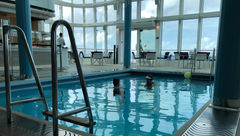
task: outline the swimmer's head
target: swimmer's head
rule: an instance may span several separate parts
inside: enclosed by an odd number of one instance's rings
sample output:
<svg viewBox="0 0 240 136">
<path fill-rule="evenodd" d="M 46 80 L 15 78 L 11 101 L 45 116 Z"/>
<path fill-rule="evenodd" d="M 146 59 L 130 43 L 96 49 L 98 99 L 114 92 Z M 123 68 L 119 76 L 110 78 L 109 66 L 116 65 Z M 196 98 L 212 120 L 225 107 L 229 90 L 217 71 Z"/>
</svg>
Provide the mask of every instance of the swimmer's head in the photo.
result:
<svg viewBox="0 0 240 136">
<path fill-rule="evenodd" d="M 145 77 L 147 80 L 152 80 L 152 76 L 153 75 L 149 74 Z"/>
<path fill-rule="evenodd" d="M 119 86 L 120 84 L 120 79 L 114 78 L 113 81 L 113 85 L 115 86 Z"/>
<path fill-rule="evenodd" d="M 149 74 L 145 77 L 146 79 L 146 86 L 152 86 L 153 82 L 152 81 L 152 76 L 153 75 Z"/>
</svg>

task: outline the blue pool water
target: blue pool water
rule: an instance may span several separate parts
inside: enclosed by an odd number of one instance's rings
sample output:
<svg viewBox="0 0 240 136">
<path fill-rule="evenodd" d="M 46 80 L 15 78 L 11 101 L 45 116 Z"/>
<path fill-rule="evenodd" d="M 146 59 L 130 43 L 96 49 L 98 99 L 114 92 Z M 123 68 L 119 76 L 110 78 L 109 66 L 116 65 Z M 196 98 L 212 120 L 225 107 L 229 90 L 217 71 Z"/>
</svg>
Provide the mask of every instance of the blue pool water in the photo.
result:
<svg viewBox="0 0 240 136">
<path fill-rule="evenodd" d="M 145 80 L 145 76 L 128 76 L 126 77 L 120 77 L 120 85 L 125 92 L 125 96 L 123 97 L 119 95 L 113 97 L 113 88 L 112 79 L 96 80 L 87 82 L 87 88 L 94 118 L 97 123 L 94 127 L 94 134 L 101 136 L 159 136 L 169 136 L 173 134 L 188 120 L 210 99 L 212 86 L 207 82 L 199 81 L 187 81 L 182 78 L 162 77 L 154 77 L 154 81 L 157 85 L 151 90 L 146 89 L 144 86 Z M 59 112 L 68 111 L 80 107 L 84 105 L 83 97 L 79 83 L 70 83 L 66 84 L 60 84 L 58 96 L 59 104 Z M 44 119 L 42 112 L 44 109 L 41 101 L 39 102 L 30 103 L 13 107 L 14 110 Z M 37 89 L 23 89 L 25 90 L 16 91 L 12 93 L 13 100 L 28 98 L 39 96 Z M 44 91 L 47 101 L 49 107 L 51 107 L 51 87 L 45 87 Z M 67 126 L 85 131 L 89 129 L 72 124 L 60 121 L 58 121 L 62 124 Z M 5 106 L 5 94 L 1 93 L 0 96 L 0 105 Z M 87 117 L 87 113 L 81 113 L 76 116 Z"/>
</svg>

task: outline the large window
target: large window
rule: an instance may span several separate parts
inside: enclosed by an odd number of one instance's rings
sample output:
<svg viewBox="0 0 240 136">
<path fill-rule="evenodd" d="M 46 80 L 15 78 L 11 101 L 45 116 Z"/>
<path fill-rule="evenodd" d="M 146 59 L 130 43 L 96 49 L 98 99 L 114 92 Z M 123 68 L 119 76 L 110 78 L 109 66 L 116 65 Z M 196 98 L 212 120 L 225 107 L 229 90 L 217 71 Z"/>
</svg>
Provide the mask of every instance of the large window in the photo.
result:
<svg viewBox="0 0 240 136">
<path fill-rule="evenodd" d="M 96 3 L 100 2 L 104 2 L 104 0 L 96 0 Z"/>
<path fill-rule="evenodd" d="M 200 0 L 184 0 L 184 14 L 192 14 L 200 12 L 199 11 Z"/>
<path fill-rule="evenodd" d="M 60 19 L 60 6 L 56 5 L 55 6 L 55 15 L 54 20 L 56 20 Z"/>
<path fill-rule="evenodd" d="M 155 0 L 144 0 L 146 1 L 141 1 L 141 18 L 147 18 L 156 17 L 157 13 L 157 5 L 155 5 Z"/>
<path fill-rule="evenodd" d="M 109 22 L 114 21 L 116 21 L 116 10 L 115 10 L 113 5 L 109 5 L 108 7 L 107 5 L 107 13 L 108 11 L 107 15 L 108 19 Z"/>
<path fill-rule="evenodd" d="M 85 34 L 86 48 L 86 53 L 89 54 L 90 54 L 90 52 L 94 50 L 94 31 L 93 27 L 87 27 L 85 28 L 86 36 Z"/>
<path fill-rule="evenodd" d="M 204 12 L 209 12 L 220 11 L 220 8 L 221 0 L 204 0 Z"/>
<path fill-rule="evenodd" d="M 98 27 L 96 28 L 97 34 L 97 50 L 100 51 L 104 51 L 104 37 L 105 39 L 103 27 Z"/>
<path fill-rule="evenodd" d="M 132 30 L 131 33 L 131 52 L 135 52 L 137 49 L 137 30 Z"/>
<path fill-rule="evenodd" d="M 50 32 L 50 24 L 48 24 L 44 23 L 44 32 Z"/>
<path fill-rule="evenodd" d="M 179 15 L 179 0 L 164 0 L 163 14 L 164 16 L 168 16 Z"/>
<path fill-rule="evenodd" d="M 88 4 L 93 3 L 93 0 L 85 0 L 85 4 Z"/>
<path fill-rule="evenodd" d="M 82 4 L 83 2 L 83 0 L 73 0 L 73 3 L 76 4 Z"/>
<path fill-rule="evenodd" d="M 137 19 L 137 2 L 132 2 L 132 19 Z"/>
<path fill-rule="evenodd" d="M 83 51 L 83 28 L 81 27 L 74 27 L 74 34 L 77 47 L 79 49 L 82 51 Z"/>
<path fill-rule="evenodd" d="M 61 0 L 65 2 L 71 3 L 71 0 Z"/>
<path fill-rule="evenodd" d="M 65 46 L 69 48 L 70 51 L 71 49 L 71 45 L 68 32 L 66 28 L 67 27 L 63 27 L 63 37 L 65 41 L 66 46 L 65 44 Z M 59 28 L 60 28 L 60 27 L 59 26 Z M 58 33 L 57 32 L 57 34 L 58 34 Z"/>
<path fill-rule="evenodd" d="M 116 26 L 108 26 L 107 29 L 108 34 L 107 38 L 108 42 L 107 41 L 108 45 L 106 46 L 108 46 L 108 50 L 110 51 L 114 49 L 113 48 L 116 43 Z"/>
<path fill-rule="evenodd" d="M 93 8 L 85 8 L 85 16 L 86 20 L 85 18 L 87 24 L 88 23 L 93 23 L 94 21 L 94 16 L 93 12 L 94 12 Z"/>
<path fill-rule="evenodd" d="M 194 20 L 184 20 L 183 22 L 183 26 L 182 41 L 182 51 L 192 51 L 196 48 L 197 42 L 197 34 L 198 24 L 198 20 L 196 19 L 192 19 Z"/>
<path fill-rule="evenodd" d="M 206 51 L 212 50 L 217 47 L 217 43 L 218 31 L 219 19 L 218 17 L 216 18 L 207 18 L 203 19 L 202 30 L 201 48 L 201 50 L 208 50 Z"/>
<path fill-rule="evenodd" d="M 63 6 L 63 19 L 71 23 L 72 23 L 72 12 L 71 7 L 69 7 Z"/>
<path fill-rule="evenodd" d="M 167 22 L 163 22 L 163 27 L 162 42 L 162 50 L 165 51 L 175 51 L 177 50 L 178 36 L 178 21 L 165 21 Z"/>
<path fill-rule="evenodd" d="M 83 22 L 83 9 L 81 8 L 74 8 L 74 23 L 78 24 L 82 24 Z"/>
<path fill-rule="evenodd" d="M 97 22 L 104 22 L 104 7 L 97 7 L 96 10 L 97 10 L 96 14 Z"/>
<path fill-rule="evenodd" d="M 146 51 L 155 51 L 155 29 L 151 30 L 145 30 L 141 31 L 140 37 L 141 41 L 141 43 L 143 46 L 143 50 Z"/>
</svg>

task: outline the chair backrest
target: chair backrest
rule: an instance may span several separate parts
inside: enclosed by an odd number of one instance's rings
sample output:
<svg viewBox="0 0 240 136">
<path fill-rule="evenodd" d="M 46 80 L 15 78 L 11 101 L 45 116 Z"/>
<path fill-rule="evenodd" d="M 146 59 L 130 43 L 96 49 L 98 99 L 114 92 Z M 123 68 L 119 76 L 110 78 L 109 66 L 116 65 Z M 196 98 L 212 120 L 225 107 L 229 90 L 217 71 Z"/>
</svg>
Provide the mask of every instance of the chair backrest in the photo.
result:
<svg viewBox="0 0 240 136">
<path fill-rule="evenodd" d="M 79 58 L 82 58 L 80 57 L 84 58 L 84 54 L 81 50 L 79 53 Z"/>
<path fill-rule="evenodd" d="M 174 52 L 175 60 L 180 60 L 180 56 L 179 52 Z"/>
<path fill-rule="evenodd" d="M 146 59 L 149 60 L 155 60 L 156 58 L 156 52 L 147 52 L 146 55 Z"/>
<path fill-rule="evenodd" d="M 92 58 L 95 59 L 102 59 L 103 57 L 103 52 L 92 52 Z"/>
<path fill-rule="evenodd" d="M 135 53 L 133 52 L 132 51 L 133 58 L 136 59 Z"/>
<path fill-rule="evenodd" d="M 168 59 L 169 55 L 170 52 L 165 52 L 164 57 L 164 59 Z"/>
<path fill-rule="evenodd" d="M 199 61 L 204 61 L 208 60 L 207 57 L 208 57 L 207 54 L 197 54 L 196 56 L 196 60 Z"/>
</svg>

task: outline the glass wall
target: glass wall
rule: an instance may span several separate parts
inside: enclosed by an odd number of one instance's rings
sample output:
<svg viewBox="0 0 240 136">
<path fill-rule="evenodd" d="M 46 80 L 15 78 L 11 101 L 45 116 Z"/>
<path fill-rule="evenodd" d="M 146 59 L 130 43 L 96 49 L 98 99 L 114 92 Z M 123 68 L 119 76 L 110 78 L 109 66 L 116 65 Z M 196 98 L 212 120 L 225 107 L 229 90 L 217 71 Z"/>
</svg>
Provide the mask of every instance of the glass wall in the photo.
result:
<svg viewBox="0 0 240 136">
<path fill-rule="evenodd" d="M 162 39 L 162 51 L 177 51 L 178 35 L 178 21 L 165 21 L 167 22 L 163 22 L 163 26 Z"/>
<path fill-rule="evenodd" d="M 140 35 L 141 43 L 143 47 L 143 51 L 155 51 L 155 30 L 144 30 L 140 32 Z"/>
<path fill-rule="evenodd" d="M 194 14 L 199 12 L 199 10 L 200 0 L 184 0 L 184 11 L 183 9 L 184 12 L 182 13 L 187 14 Z"/>
<path fill-rule="evenodd" d="M 81 24 L 83 23 L 83 9 L 81 8 L 74 8 L 74 22 L 72 23 Z"/>
<path fill-rule="evenodd" d="M 108 5 L 107 8 L 107 14 L 108 20 L 109 22 L 114 21 L 116 21 L 116 10 L 114 10 L 114 6 L 112 5 Z"/>
<path fill-rule="evenodd" d="M 97 51 L 104 51 L 104 44 L 105 38 L 104 40 L 105 35 L 104 37 L 104 32 L 103 27 L 98 27 L 96 28 L 97 34 Z"/>
<path fill-rule="evenodd" d="M 85 34 L 86 48 L 86 54 L 90 54 L 91 51 L 94 51 L 94 38 L 93 34 L 94 36 L 94 31 L 93 27 L 86 27 L 85 30 L 86 33 Z"/>
<path fill-rule="evenodd" d="M 164 1 L 163 10 L 163 14 L 164 16 L 168 16 L 179 15 L 179 1 L 181 0 L 162 0 Z"/>
<path fill-rule="evenodd" d="M 93 15 L 94 11 L 93 8 L 85 8 L 85 17 L 86 23 L 94 23 L 94 13 Z"/>
<path fill-rule="evenodd" d="M 221 0 L 204 0 L 204 12 L 213 12 L 220 11 Z"/>
<path fill-rule="evenodd" d="M 81 27 L 74 27 L 74 33 L 76 44 L 79 50 L 80 49 L 82 52 L 84 48 L 83 43 L 83 28 Z"/>
<path fill-rule="evenodd" d="M 183 22 L 183 26 L 182 41 L 182 51 L 192 51 L 196 48 L 197 42 L 197 34 L 198 24 L 198 20 L 196 19 L 192 19 L 194 20 L 184 20 Z"/>
<path fill-rule="evenodd" d="M 216 48 L 217 43 L 219 15 L 214 12 L 220 13 L 220 8 L 221 0 L 203 0 L 202 5 L 201 5 L 200 0 L 184 0 L 182 4 L 180 4 L 180 0 L 163 0 L 163 5 L 156 3 L 155 0 L 141 0 L 132 2 L 132 19 L 135 21 L 141 23 L 131 24 L 135 31 L 132 31 L 132 50 L 136 50 L 137 38 L 136 30 L 141 30 L 141 44 L 146 51 L 155 51 L 155 39 L 156 41 L 155 32 L 155 21 L 159 21 L 162 26 L 160 26 L 161 31 L 160 38 L 162 43 L 160 45 L 163 52 L 168 51 L 173 52 L 178 50 L 178 48 L 184 51 L 192 50 L 197 47 L 197 43 L 200 43 L 199 47 L 203 51 L 210 51 L 214 48 Z M 113 50 L 113 46 L 122 41 L 117 41 L 117 39 L 122 39 L 122 34 L 117 37 L 116 26 L 122 31 L 124 27 L 124 2 L 117 2 L 114 0 L 85 0 L 85 2 L 82 0 L 55 0 L 58 1 L 55 7 L 55 17 L 46 21 L 45 22 L 43 31 L 50 32 L 51 25 L 54 20 L 61 19 L 67 20 L 73 26 L 78 48 L 82 50 L 85 47 L 88 52 L 94 50 L 95 47 L 98 50 L 103 50 L 106 46 L 108 51 Z M 68 37 L 68 33 L 64 27 L 60 26 L 57 30 L 57 33 L 63 32 L 67 46 L 70 47 L 70 43 Z M 163 11 L 163 15 L 159 15 L 157 19 L 157 12 L 158 6 Z M 201 6 L 203 7 L 203 11 L 200 16 L 195 16 L 199 14 Z M 179 15 L 180 9 L 183 13 L 183 15 Z M 197 30 L 199 26 L 200 30 Z M 102 29 L 106 27 L 106 30 Z"/>
<path fill-rule="evenodd" d="M 201 50 L 205 51 L 209 51 L 213 50 L 214 47 L 216 50 L 217 44 L 218 32 L 219 26 L 218 28 L 219 23 L 219 19 L 218 17 L 216 18 L 207 18 L 203 19 L 202 31 L 201 46 Z"/>
<path fill-rule="evenodd" d="M 104 7 L 97 7 L 96 10 L 97 10 L 96 15 L 97 22 L 104 22 Z"/>
<path fill-rule="evenodd" d="M 156 15 L 157 11 L 157 5 L 155 5 L 155 0 L 144 0 L 146 1 L 142 1 L 141 4 L 141 18 L 149 18 L 156 17 L 157 13 Z"/>
<path fill-rule="evenodd" d="M 63 19 L 71 23 L 72 23 L 72 14 L 71 7 L 62 6 L 64 7 L 62 7 L 63 13 Z"/>
<path fill-rule="evenodd" d="M 107 34 L 108 32 L 107 38 L 108 42 L 107 40 L 108 46 L 107 44 L 108 48 L 108 51 L 113 51 L 114 45 L 116 45 L 116 26 L 108 26 L 107 29 Z"/>
</svg>

